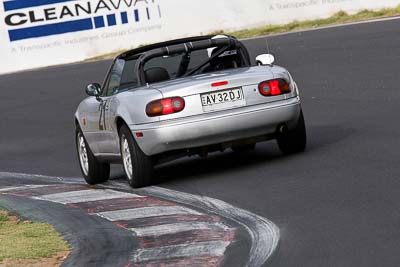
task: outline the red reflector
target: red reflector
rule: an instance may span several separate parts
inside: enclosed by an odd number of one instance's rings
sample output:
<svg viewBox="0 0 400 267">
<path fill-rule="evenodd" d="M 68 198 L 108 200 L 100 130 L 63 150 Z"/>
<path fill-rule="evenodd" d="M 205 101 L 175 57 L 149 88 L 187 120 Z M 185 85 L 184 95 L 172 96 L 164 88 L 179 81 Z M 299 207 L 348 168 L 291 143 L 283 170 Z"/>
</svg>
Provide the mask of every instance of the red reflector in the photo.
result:
<svg viewBox="0 0 400 267">
<path fill-rule="evenodd" d="M 145 135 L 141 132 L 137 132 L 135 133 L 136 137 L 140 138 L 144 136 Z"/>
<path fill-rule="evenodd" d="M 276 95 L 280 95 L 281 93 L 281 91 L 279 87 L 279 83 L 278 80 L 273 80 L 269 82 L 269 83 L 271 90 L 271 94 L 272 96 Z"/>
<path fill-rule="evenodd" d="M 230 83 L 227 81 L 222 81 L 220 82 L 215 82 L 210 85 L 213 87 L 217 87 L 227 85 Z"/>
<path fill-rule="evenodd" d="M 161 103 L 163 107 L 162 114 L 165 115 L 170 114 L 174 112 L 172 103 L 172 99 L 168 98 L 170 99 L 165 99 L 161 100 Z"/>
</svg>

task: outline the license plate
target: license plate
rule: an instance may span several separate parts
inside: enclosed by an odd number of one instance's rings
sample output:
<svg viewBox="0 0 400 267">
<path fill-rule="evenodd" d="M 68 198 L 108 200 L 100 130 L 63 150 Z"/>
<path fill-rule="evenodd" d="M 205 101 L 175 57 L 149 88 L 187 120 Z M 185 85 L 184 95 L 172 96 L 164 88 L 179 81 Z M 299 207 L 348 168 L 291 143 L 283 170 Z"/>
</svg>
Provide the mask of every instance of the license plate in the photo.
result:
<svg viewBox="0 0 400 267">
<path fill-rule="evenodd" d="M 245 101 L 243 91 L 241 87 L 235 88 L 219 91 L 201 94 L 201 99 L 204 112 L 205 111 L 214 111 L 216 110 L 227 109 L 246 105 Z"/>
</svg>

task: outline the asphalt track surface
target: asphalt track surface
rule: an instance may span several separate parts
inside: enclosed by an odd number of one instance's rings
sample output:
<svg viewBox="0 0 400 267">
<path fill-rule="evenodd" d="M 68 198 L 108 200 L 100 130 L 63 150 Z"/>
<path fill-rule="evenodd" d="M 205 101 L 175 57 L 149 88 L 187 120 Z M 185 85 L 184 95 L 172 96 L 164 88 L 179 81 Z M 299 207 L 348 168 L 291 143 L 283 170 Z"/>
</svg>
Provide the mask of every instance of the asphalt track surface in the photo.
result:
<svg viewBox="0 0 400 267">
<path fill-rule="evenodd" d="M 281 229 L 280 245 L 269 266 L 398 266 L 400 256 L 398 252 L 400 211 L 400 156 L 400 127 L 398 118 L 400 111 L 399 77 L 400 61 L 400 19 L 268 37 L 269 47 L 276 58 L 276 63 L 289 69 L 300 87 L 308 132 L 308 147 L 305 153 L 292 156 L 282 156 L 274 142 L 260 144 L 254 152 L 241 156 L 228 152 L 212 155 L 206 160 L 198 158 L 185 159 L 165 165 L 158 169 L 158 186 L 219 199 L 270 219 Z M 102 81 L 110 61 L 96 62 L 64 66 L 0 76 L 0 126 L 0 171 L 21 172 L 76 177 L 80 175 L 74 147 L 74 131 L 73 114 L 78 103 L 85 97 L 83 88 L 88 82 Z M 262 38 L 245 41 L 253 56 L 266 51 L 266 40 Z M 112 170 L 114 179 L 122 176 L 122 170 L 118 166 Z"/>
</svg>

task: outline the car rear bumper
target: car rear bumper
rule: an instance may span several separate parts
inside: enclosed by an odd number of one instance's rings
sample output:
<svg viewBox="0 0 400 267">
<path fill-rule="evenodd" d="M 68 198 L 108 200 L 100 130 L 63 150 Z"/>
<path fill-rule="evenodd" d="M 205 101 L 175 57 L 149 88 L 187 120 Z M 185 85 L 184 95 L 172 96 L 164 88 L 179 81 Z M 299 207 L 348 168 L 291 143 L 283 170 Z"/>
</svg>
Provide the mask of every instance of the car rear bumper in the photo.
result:
<svg viewBox="0 0 400 267">
<path fill-rule="evenodd" d="M 227 142 L 269 134 L 275 133 L 279 125 L 286 124 L 289 129 L 296 127 L 301 109 L 300 101 L 297 97 L 281 101 L 233 110 L 213 113 L 173 120 L 147 124 L 129 126 L 139 146 L 145 154 L 150 156 L 165 152 L 174 150 L 192 148 Z M 143 133 L 143 137 L 135 137 L 137 132 Z"/>
</svg>

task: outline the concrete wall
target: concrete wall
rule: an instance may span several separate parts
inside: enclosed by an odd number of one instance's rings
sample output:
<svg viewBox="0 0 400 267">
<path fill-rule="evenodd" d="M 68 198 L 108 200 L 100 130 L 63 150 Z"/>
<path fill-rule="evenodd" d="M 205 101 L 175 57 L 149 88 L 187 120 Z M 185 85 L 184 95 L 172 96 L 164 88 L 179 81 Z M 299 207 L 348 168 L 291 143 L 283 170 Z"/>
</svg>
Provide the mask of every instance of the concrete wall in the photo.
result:
<svg viewBox="0 0 400 267">
<path fill-rule="evenodd" d="M 0 73 L 4 73 L 39 67 L 75 62 L 98 55 L 131 48 L 141 45 L 174 38 L 204 34 L 219 30 L 235 30 L 268 24 L 279 24 L 297 20 L 328 17 L 338 11 L 343 10 L 351 13 L 364 9 L 374 9 L 397 6 L 400 0 L 258 0 L 203 0 L 199 1 L 191 0 L 8 0 L 1 3 L 0 10 Z"/>
</svg>

